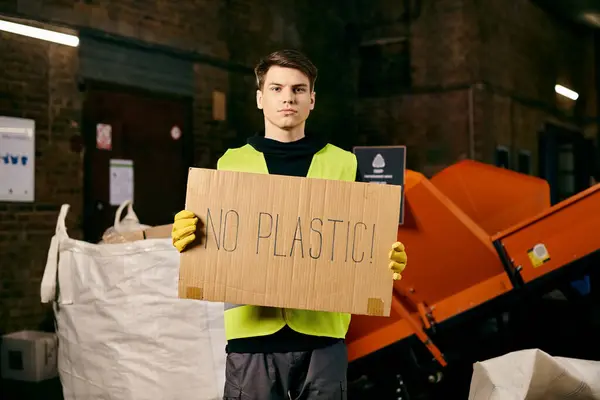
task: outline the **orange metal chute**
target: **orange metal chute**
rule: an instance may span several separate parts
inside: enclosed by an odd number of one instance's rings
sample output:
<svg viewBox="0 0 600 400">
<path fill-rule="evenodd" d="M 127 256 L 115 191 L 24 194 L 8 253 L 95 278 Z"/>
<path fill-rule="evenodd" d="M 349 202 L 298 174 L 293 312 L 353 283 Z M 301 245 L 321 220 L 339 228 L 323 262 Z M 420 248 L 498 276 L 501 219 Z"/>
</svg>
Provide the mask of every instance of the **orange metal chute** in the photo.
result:
<svg viewBox="0 0 600 400">
<path fill-rule="evenodd" d="M 504 273 L 503 267 L 487 234 L 421 174 L 408 172 L 406 178 L 414 183 L 406 185 L 406 224 L 399 226 L 398 237 L 406 246 L 411 262 L 415 266 L 396 286 L 401 290 L 408 293 L 408 297 L 416 304 L 422 303 L 433 305 L 463 290 L 493 277 Z"/>
<path fill-rule="evenodd" d="M 402 280 L 394 284 L 396 306 L 389 318 L 379 318 L 364 316 L 353 316 L 347 339 L 350 360 L 356 359 L 416 333 L 415 326 L 422 327 L 445 320 L 498 296 L 511 289 L 511 285 L 488 234 L 454 204 L 424 176 L 414 171 L 407 171 L 405 189 L 405 224 L 399 227 L 398 239 L 405 244 L 409 260 L 410 272 L 405 273 Z"/>
<path fill-rule="evenodd" d="M 431 183 L 435 186 L 487 233 L 493 235 L 538 214 L 551 206 L 548 182 L 542 179 L 470 160 L 464 160 L 446 168 L 431 178 Z"/>
<path fill-rule="evenodd" d="M 600 183 L 561 202 L 537 215 L 522 222 L 496 235 L 493 239 L 501 242 L 505 251 L 515 267 L 519 267 L 520 273 L 524 283 L 530 282 L 550 272 L 558 269 L 586 256 L 600 249 L 600 234 L 597 230 L 600 226 Z M 543 245 L 548 254 L 549 258 L 536 266 L 528 254 L 536 245 Z"/>
</svg>

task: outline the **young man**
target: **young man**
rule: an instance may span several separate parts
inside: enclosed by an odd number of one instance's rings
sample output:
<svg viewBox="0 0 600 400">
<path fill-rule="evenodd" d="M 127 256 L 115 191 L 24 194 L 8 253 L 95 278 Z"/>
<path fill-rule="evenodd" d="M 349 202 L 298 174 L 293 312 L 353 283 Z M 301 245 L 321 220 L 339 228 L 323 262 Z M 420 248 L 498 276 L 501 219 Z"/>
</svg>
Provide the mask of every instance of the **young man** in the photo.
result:
<svg viewBox="0 0 600 400">
<path fill-rule="evenodd" d="M 346 385 L 347 355 L 344 339 L 350 322 L 349 314 L 282 309 L 244 305 L 225 304 L 225 325 L 227 344 L 226 382 L 224 390 L 224 399 L 346 399 Z M 298 51 L 284 50 L 270 54 L 255 67 L 257 84 L 256 101 L 264 115 L 265 133 L 250 138 L 245 146 L 228 150 L 218 161 L 217 169 L 353 181 L 359 176 L 355 155 L 305 133 L 305 123 L 315 104 L 314 87 L 318 69 Z M 197 217 L 185 209 L 175 216 L 172 236 L 174 246 L 181 252 L 195 240 Z M 400 279 L 407 260 L 403 245 L 399 242 L 391 244 L 390 259 L 391 279 Z"/>
</svg>

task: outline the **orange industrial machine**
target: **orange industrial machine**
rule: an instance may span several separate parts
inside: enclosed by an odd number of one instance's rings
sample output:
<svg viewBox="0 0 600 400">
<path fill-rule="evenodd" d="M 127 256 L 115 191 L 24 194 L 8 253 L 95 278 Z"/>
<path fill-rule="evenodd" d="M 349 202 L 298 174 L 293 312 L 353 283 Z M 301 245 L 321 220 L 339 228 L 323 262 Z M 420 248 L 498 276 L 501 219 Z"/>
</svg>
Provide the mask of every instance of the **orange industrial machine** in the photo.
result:
<svg viewBox="0 0 600 400">
<path fill-rule="evenodd" d="M 408 268 L 401 281 L 395 282 L 391 317 L 354 316 L 347 337 L 350 365 L 360 365 L 359 371 L 351 371 L 355 378 L 368 376 L 369 360 L 382 360 L 381 355 L 395 351 L 398 342 L 417 338 L 438 367 L 438 373 L 427 376 L 430 381 L 440 380 L 440 373 L 449 363 L 433 334 L 435 327 L 492 301 L 526 288 L 529 283 L 556 270 L 562 269 L 600 250 L 600 184 L 551 208 L 548 183 L 544 180 L 473 161 L 463 161 L 442 171 L 430 180 L 417 172 L 407 171 L 405 182 L 405 222 L 398 230 L 398 239 L 405 244 L 408 255 Z"/>
<path fill-rule="evenodd" d="M 550 207 L 550 192 L 548 183 L 542 179 L 470 160 L 465 160 L 443 170 L 431 178 L 431 183 L 439 190 L 453 203 L 465 213 L 489 235 L 493 235 L 542 212 Z"/>
</svg>

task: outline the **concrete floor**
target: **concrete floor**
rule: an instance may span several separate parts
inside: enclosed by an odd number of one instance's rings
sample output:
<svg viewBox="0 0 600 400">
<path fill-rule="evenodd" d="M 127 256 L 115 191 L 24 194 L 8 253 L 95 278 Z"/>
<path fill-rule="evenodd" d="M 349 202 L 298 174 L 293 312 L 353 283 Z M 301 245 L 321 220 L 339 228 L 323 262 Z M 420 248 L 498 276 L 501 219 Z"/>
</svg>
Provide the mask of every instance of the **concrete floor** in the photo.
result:
<svg viewBox="0 0 600 400">
<path fill-rule="evenodd" d="M 53 379 L 37 383 L 33 383 L 7 380 L 0 380 L 0 400 L 63 400 L 62 389 L 59 378 Z"/>
</svg>

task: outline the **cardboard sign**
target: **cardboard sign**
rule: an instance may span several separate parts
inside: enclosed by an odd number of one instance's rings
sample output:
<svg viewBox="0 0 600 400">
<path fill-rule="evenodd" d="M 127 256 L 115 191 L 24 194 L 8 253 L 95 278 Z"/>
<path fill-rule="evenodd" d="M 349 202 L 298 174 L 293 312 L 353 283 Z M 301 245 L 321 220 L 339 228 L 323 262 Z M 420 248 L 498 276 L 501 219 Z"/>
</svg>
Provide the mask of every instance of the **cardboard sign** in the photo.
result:
<svg viewBox="0 0 600 400">
<path fill-rule="evenodd" d="M 358 163 L 358 167 L 364 182 L 384 184 L 398 185 L 402 187 L 402 191 L 400 203 L 399 222 L 402 225 L 404 221 L 404 185 L 406 165 L 406 146 L 355 146 L 353 151 L 357 158 Z"/>
<path fill-rule="evenodd" d="M 397 239 L 397 226 L 401 188 L 394 185 L 378 185 L 341 181 L 191 168 L 188 179 L 186 209 L 195 213 L 201 221 L 202 241 L 181 254 L 179 297 L 231 303 L 385 316 L 389 316 L 392 296 L 393 274 L 388 268 L 390 247 Z"/>
<path fill-rule="evenodd" d="M 167 238 L 171 237 L 172 224 L 167 224 L 153 227 L 143 230 L 128 232 L 124 232 L 118 235 L 114 236 L 102 241 L 102 243 L 116 243 L 131 242 L 140 240 L 151 239 L 160 239 Z"/>
</svg>

